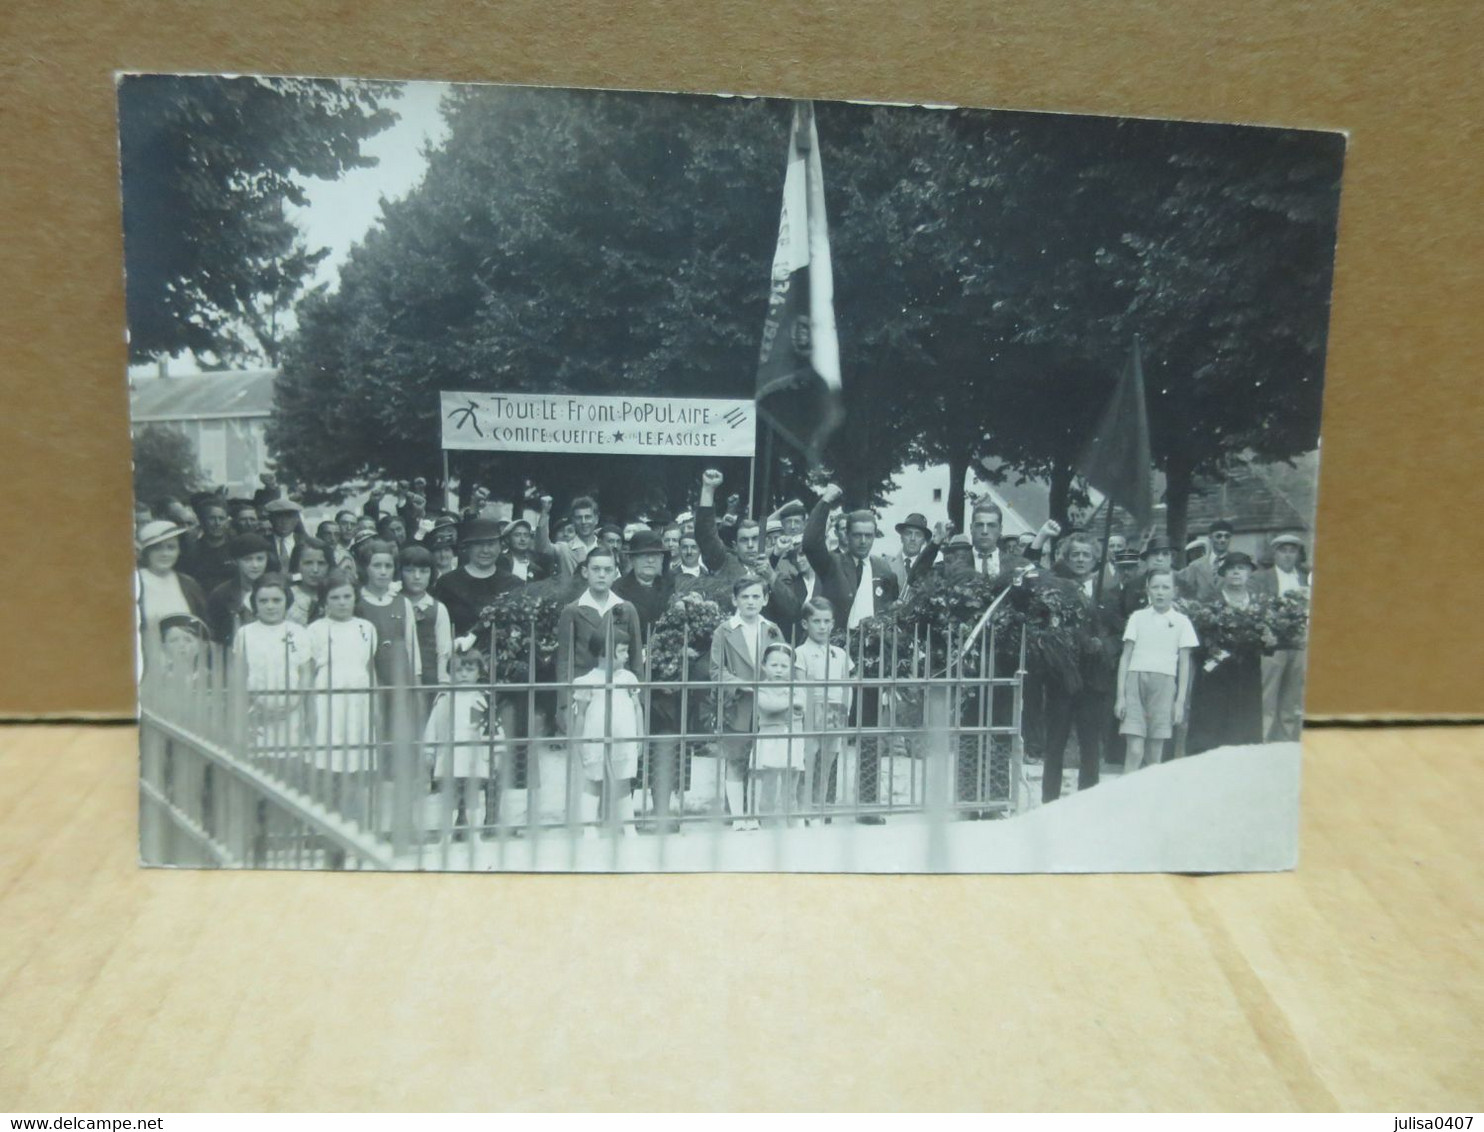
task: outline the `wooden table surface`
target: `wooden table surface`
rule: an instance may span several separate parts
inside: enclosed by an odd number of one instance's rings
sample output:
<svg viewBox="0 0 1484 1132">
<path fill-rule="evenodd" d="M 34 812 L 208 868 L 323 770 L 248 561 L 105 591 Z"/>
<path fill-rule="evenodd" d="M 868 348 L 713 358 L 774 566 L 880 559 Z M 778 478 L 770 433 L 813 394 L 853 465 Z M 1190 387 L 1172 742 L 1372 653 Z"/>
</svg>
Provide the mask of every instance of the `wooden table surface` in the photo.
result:
<svg viewBox="0 0 1484 1132">
<path fill-rule="evenodd" d="M 1484 1108 L 1483 728 L 1325 729 L 1306 734 L 1301 867 L 1291 874 L 1219 876 L 907 877 L 342 875 L 141 870 L 135 866 L 135 733 L 131 727 L 9 726 L 0 739 L 0 1109 L 40 1112 L 321 1109 L 1320 1109 L 1446 1112 Z"/>
</svg>

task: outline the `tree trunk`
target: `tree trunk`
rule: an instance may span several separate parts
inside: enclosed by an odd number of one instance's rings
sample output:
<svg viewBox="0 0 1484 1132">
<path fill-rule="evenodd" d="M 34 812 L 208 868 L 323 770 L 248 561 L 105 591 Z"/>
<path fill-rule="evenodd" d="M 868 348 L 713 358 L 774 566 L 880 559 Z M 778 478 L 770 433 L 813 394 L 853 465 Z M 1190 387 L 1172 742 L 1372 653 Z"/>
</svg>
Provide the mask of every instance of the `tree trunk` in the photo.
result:
<svg viewBox="0 0 1484 1132">
<path fill-rule="evenodd" d="M 1166 475 L 1167 533 L 1174 550 L 1174 562 L 1184 565 L 1184 547 L 1188 540 L 1187 534 L 1189 506 L 1193 485 L 1193 472 L 1191 463 L 1172 455 L 1167 462 Z"/>
<path fill-rule="evenodd" d="M 1071 465 L 1058 461 L 1052 465 L 1050 480 L 1049 507 L 1049 517 L 1057 521 L 1066 532 L 1073 528 L 1069 515 L 1071 488 L 1074 474 Z"/>
<path fill-rule="evenodd" d="M 957 531 L 968 532 L 968 517 L 966 513 L 965 479 L 971 463 L 967 450 L 959 449 L 950 456 L 949 470 L 948 519 L 954 523 Z"/>
</svg>

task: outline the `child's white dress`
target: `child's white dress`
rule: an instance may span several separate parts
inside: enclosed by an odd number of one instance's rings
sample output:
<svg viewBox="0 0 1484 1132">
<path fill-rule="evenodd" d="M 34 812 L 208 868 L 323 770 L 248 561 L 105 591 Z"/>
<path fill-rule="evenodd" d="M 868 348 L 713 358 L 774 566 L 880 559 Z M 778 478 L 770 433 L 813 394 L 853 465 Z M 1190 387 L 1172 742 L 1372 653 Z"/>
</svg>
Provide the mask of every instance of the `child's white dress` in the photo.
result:
<svg viewBox="0 0 1484 1132">
<path fill-rule="evenodd" d="M 355 772 L 370 769 L 373 680 L 370 666 L 378 645 L 375 627 L 360 617 L 338 622 L 327 617 L 312 623 L 306 630 L 315 667 L 314 687 L 320 694 L 315 697 L 315 765 L 321 769 Z"/>
<path fill-rule="evenodd" d="M 610 685 L 602 669 L 594 669 L 574 679 L 574 702 L 583 708 L 581 755 L 585 776 L 590 781 L 604 780 L 605 756 L 614 779 L 630 779 L 638 776 L 639 739 L 642 735 L 636 676 L 626 668 L 614 672 Z M 613 740 L 605 744 L 605 737 Z"/>
<path fill-rule="evenodd" d="M 301 625 L 286 620 L 272 626 L 256 621 L 243 625 L 234 637 L 233 646 L 238 658 L 246 667 L 246 686 L 250 696 L 250 723 L 254 747 L 286 752 L 302 744 L 301 722 L 304 712 L 304 696 L 291 694 L 294 679 L 310 658 L 309 632 Z"/>
<path fill-rule="evenodd" d="M 497 775 L 502 744 L 498 720 L 491 716 L 488 693 L 473 688 L 440 692 L 436 698 L 424 731 L 424 741 L 434 758 L 433 773 L 440 782 L 445 778 L 493 778 Z M 494 742 L 491 738 L 491 727 L 494 732 Z"/>
<path fill-rule="evenodd" d="M 756 695 L 758 732 L 754 748 L 754 766 L 759 769 L 804 769 L 803 741 L 790 734 L 803 729 L 804 689 L 791 689 L 787 684 L 758 684 Z"/>
</svg>

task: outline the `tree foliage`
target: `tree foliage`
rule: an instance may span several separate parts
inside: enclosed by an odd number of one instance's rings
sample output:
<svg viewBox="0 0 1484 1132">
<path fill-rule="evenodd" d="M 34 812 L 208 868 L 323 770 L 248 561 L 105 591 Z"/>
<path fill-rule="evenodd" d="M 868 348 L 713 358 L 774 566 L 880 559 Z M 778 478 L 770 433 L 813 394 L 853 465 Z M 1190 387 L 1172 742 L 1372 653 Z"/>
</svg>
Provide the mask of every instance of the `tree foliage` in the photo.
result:
<svg viewBox="0 0 1484 1132">
<path fill-rule="evenodd" d="M 202 489 L 205 481 L 197 462 L 195 451 L 189 439 L 177 429 L 159 425 L 147 425 L 138 430 L 133 442 L 133 486 L 135 499 L 154 506 L 167 499 L 184 501 L 193 493 Z"/>
<path fill-rule="evenodd" d="M 955 472 L 951 513 L 961 516 L 963 471 L 991 458 L 1009 474 L 1049 477 L 1060 513 L 1076 494 L 1072 467 L 1137 334 L 1143 342 L 1156 464 L 1167 472 L 1173 517 L 1195 474 L 1216 475 L 1237 452 L 1282 460 L 1315 447 L 1341 148 L 1338 136 L 1194 124 L 822 103 L 818 108 L 848 418 L 825 457 L 853 500 L 878 500 L 907 463 L 946 461 Z M 437 462 L 439 388 L 750 396 L 776 229 L 789 110 L 782 102 L 468 87 L 447 102 L 450 131 L 417 191 L 393 204 L 343 269 L 338 293 L 310 297 L 300 307 L 301 332 L 288 358 L 270 441 L 290 474 L 323 484 L 368 470 L 427 475 Z M 479 458 L 471 474 L 517 489 L 524 476 L 559 494 L 598 489 L 615 514 L 661 500 L 679 507 L 698 470 L 694 460 L 522 455 Z M 808 469 L 783 457 L 774 498 L 797 491 Z"/>
<path fill-rule="evenodd" d="M 439 389 L 751 397 L 777 218 L 777 175 L 787 136 L 788 107 L 777 103 L 477 86 L 457 89 L 444 106 L 449 131 L 418 190 L 384 208 L 383 221 L 349 257 L 335 295 L 311 296 L 299 308 L 301 331 L 287 359 L 269 440 L 287 474 L 325 484 L 374 468 L 398 475 L 431 474 L 439 461 Z M 609 512 L 676 504 L 699 479 L 699 461 L 640 457 L 459 453 L 461 474 L 518 493 L 527 478 L 561 497 L 595 491 Z M 732 487 L 745 494 L 746 461 L 728 467 Z"/>
<path fill-rule="evenodd" d="M 142 361 L 187 350 L 219 363 L 254 358 L 276 363 L 283 334 L 283 318 L 326 250 L 308 248 L 284 206 L 306 202 L 298 177 L 336 178 L 346 170 L 375 163 L 361 152 L 361 142 L 393 123 L 396 114 L 381 106 L 394 85 L 291 78 L 130 75 L 118 84 L 127 303 L 131 361 Z"/>
</svg>

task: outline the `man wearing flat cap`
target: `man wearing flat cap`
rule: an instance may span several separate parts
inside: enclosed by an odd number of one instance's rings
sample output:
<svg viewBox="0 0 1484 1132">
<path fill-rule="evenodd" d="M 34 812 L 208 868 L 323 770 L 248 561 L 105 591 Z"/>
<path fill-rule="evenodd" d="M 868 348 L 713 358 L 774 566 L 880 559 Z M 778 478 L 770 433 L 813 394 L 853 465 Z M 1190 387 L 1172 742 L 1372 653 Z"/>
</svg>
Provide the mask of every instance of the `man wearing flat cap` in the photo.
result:
<svg viewBox="0 0 1484 1132">
<path fill-rule="evenodd" d="M 808 510 L 800 500 L 794 499 L 787 502 L 776 511 L 775 515 L 782 524 L 784 535 L 794 539 L 796 546 L 801 539 L 807 520 Z"/>
<path fill-rule="evenodd" d="M 263 506 L 263 512 L 268 518 L 272 533 L 269 570 L 273 572 L 283 572 L 288 570 L 298 543 L 303 534 L 301 523 L 301 510 L 300 505 L 288 499 L 278 498 L 270 501 Z"/>
<path fill-rule="evenodd" d="M 499 559 L 499 566 L 502 571 L 511 575 L 521 583 L 541 581 L 552 576 L 558 570 L 553 557 L 537 553 L 534 548 L 534 528 L 524 517 L 513 520 L 504 530 L 503 535 L 506 549 Z"/>
<path fill-rule="evenodd" d="M 1266 740 L 1297 740 L 1300 736 L 1306 663 L 1306 647 L 1278 649 L 1262 657 L 1263 735 Z M 1304 542 L 1297 534 L 1285 533 L 1274 537 L 1270 543 L 1273 565 L 1256 573 L 1249 586 L 1255 595 L 1274 601 L 1290 593 L 1309 594 L 1310 573 L 1303 564 Z"/>
</svg>

